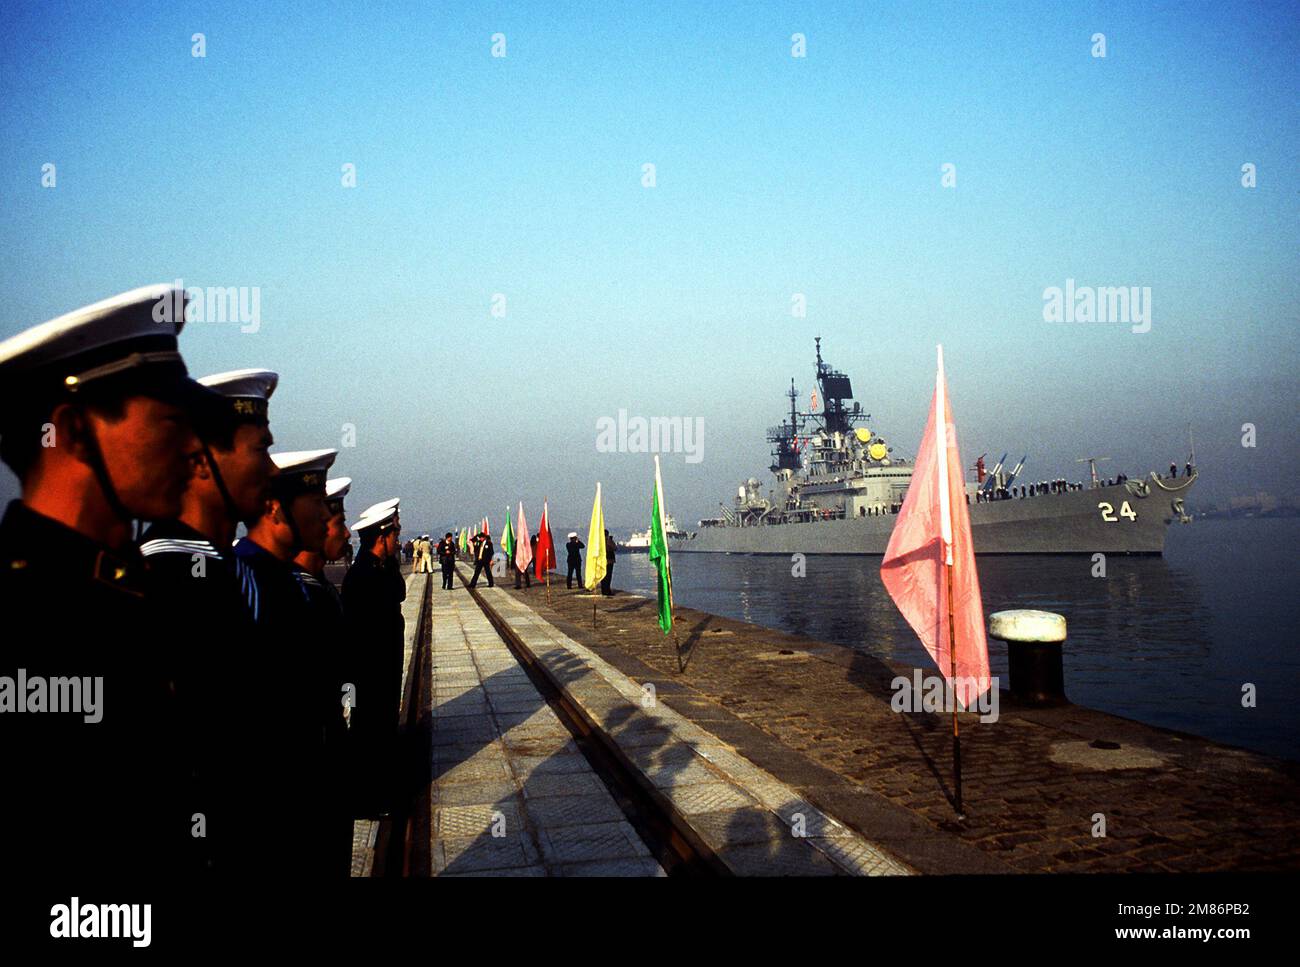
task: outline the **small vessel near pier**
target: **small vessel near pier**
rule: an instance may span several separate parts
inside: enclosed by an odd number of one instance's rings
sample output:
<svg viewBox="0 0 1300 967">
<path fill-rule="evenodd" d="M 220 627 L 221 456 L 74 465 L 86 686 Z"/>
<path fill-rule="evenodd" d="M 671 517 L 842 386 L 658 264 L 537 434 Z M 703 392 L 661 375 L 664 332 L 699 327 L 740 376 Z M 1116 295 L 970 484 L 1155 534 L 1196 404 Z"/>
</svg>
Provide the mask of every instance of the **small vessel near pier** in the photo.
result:
<svg viewBox="0 0 1300 967">
<path fill-rule="evenodd" d="M 911 462 L 865 425 L 870 418 L 854 400 L 850 377 L 824 362 L 817 337 L 814 404 L 811 412 L 799 412 L 793 378 L 786 394 L 790 402 L 789 418 L 766 432 L 772 448 L 774 485 L 765 495 L 756 477 L 740 483 L 730 506 L 723 504 L 720 516 L 699 521 L 698 531 L 669 535 L 672 552 L 779 554 L 807 553 L 883 555 L 914 471 Z M 1095 458 L 1089 458 L 1090 481 L 1074 484 L 1062 477 L 1030 482 L 1023 477 L 1025 458 L 1007 472 L 1004 457 L 987 474 L 981 456 L 965 486 L 976 554 L 1163 554 L 1167 526 L 1173 521 L 1190 522 L 1183 502 L 1198 478 L 1193 456 L 1182 475 L 1163 476 L 1153 470 L 1141 480 L 1120 474 L 1106 482 L 1097 477 Z"/>
<path fill-rule="evenodd" d="M 634 552 L 648 552 L 650 541 L 650 529 L 639 532 L 635 532 L 624 542 L 619 545 L 619 550 Z M 666 535 L 670 541 L 684 539 L 689 535 L 679 528 L 675 520 L 671 514 L 665 515 Z"/>
</svg>

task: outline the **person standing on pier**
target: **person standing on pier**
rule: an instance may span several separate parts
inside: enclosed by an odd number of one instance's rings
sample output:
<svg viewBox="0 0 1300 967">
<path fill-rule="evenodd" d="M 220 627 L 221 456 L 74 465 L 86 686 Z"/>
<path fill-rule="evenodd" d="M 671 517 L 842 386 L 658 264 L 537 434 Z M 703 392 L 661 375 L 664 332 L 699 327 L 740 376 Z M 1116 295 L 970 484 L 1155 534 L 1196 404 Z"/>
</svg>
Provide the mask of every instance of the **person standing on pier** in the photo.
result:
<svg viewBox="0 0 1300 967">
<path fill-rule="evenodd" d="M 484 532 L 476 547 L 475 568 L 469 585 L 470 589 L 475 587 L 480 573 L 486 573 L 488 587 L 494 587 L 491 565 L 494 554 L 494 548 L 490 534 Z"/>
<path fill-rule="evenodd" d="M 279 472 L 271 479 L 271 497 L 235 548 L 235 556 L 251 571 L 258 603 L 254 636 L 236 647 L 247 648 L 245 667 L 257 692 L 226 711 L 226 724 L 240 752 L 239 776 L 233 794 L 239 814 L 234 833 L 241 836 L 240 849 L 258 847 L 257 868 L 294 877 L 326 876 L 330 870 L 329 801 L 333 777 L 328 774 L 326 731 L 327 700 L 334 697 L 328 671 L 317 658 L 322 631 L 292 561 L 300 551 L 323 549 L 330 517 L 326 499 L 326 476 L 337 455 L 336 449 L 271 454 Z M 268 854 L 255 835 L 269 816 L 297 816 L 297 832 Z"/>
<path fill-rule="evenodd" d="M 344 614 L 341 596 L 325 574 L 326 563 L 341 558 L 344 546 L 350 546 L 350 533 L 345 520 L 344 500 L 350 489 L 351 478 L 342 477 L 326 480 L 326 507 L 330 515 L 323 541 L 319 547 L 307 543 L 294 559 L 293 570 L 308 600 L 313 626 L 309 635 L 318 645 L 316 665 L 320 673 L 321 720 L 324 733 L 326 763 L 325 774 L 330 777 L 343 775 L 349 765 L 347 724 L 343 712 L 343 698 L 351 675 L 347 667 L 343 629 Z M 353 823 L 343 796 L 335 792 L 335 783 L 331 782 L 321 790 L 326 797 L 312 807 L 322 809 L 323 839 L 328 843 L 328 852 L 323 858 L 325 872 L 333 878 L 350 877 Z"/>
<path fill-rule="evenodd" d="M 601 582 L 601 595 L 609 596 L 613 595 L 612 582 L 612 575 L 616 554 L 616 544 L 610 532 L 606 528 L 604 532 L 605 542 L 606 568 L 605 575 Z"/>
<path fill-rule="evenodd" d="M 132 520 L 176 517 L 199 446 L 192 422 L 218 398 L 188 377 L 176 340 L 185 319 L 184 289 L 158 285 L 126 293 L 64 315 L 0 342 L 0 457 L 19 479 L 22 497 L 8 505 L 0 527 L 0 607 L 5 619 L 0 640 L 0 676 L 78 676 L 95 690 L 82 696 L 85 714 L 0 714 L 0 732 L 7 782 L 0 800 L 0 828 L 6 829 L 5 864 L 14 879 L 61 880 L 73 893 L 92 876 L 106 882 L 135 876 L 157 883 L 182 871 L 191 835 L 187 763 L 176 743 L 176 702 L 172 667 L 179 629 L 166 626 L 147 590 L 144 562 L 132 544 Z M 157 308 L 176 309 L 155 322 Z"/>
<path fill-rule="evenodd" d="M 192 815 L 202 816 L 201 835 L 191 837 L 191 870 L 221 874 L 243 873 L 252 857 L 238 853 L 249 848 L 261 822 L 258 812 L 239 802 L 244 757 L 257 751 L 244 748 L 241 740 L 258 741 L 228 726 L 229 683 L 245 675 L 249 656 L 235 645 L 253 640 L 258 612 L 257 585 L 246 565 L 232 552 L 237 526 L 260 517 L 277 469 L 268 451 L 272 441 L 268 418 L 269 400 L 279 382 L 276 372 L 248 369 L 207 376 L 199 382 L 221 396 L 222 401 L 199 427 L 201 448 L 177 518 L 157 520 L 146 528 L 139 546 L 147 567 L 149 591 L 160 601 L 169 626 L 191 628 L 184 648 L 178 648 L 177 694 L 193 781 L 188 792 Z"/>
<path fill-rule="evenodd" d="M 354 524 L 361 546 L 342 586 L 347 646 L 347 669 L 352 676 L 351 743 L 354 764 L 345 778 L 352 788 L 350 799 L 353 816 L 376 817 L 392 808 L 400 694 L 403 620 L 399 601 L 395 598 L 386 561 L 398 554 L 396 507 L 391 504 L 369 507 Z"/>
<path fill-rule="evenodd" d="M 457 552 L 456 541 L 451 532 L 447 532 L 443 539 L 439 542 L 437 551 L 441 569 L 443 590 L 454 590 L 454 568 Z"/>
<path fill-rule="evenodd" d="M 567 565 L 566 588 L 572 589 L 575 576 L 581 589 L 582 581 L 582 561 L 581 550 L 586 546 L 579 538 L 577 532 L 569 532 L 566 545 L 567 555 Z"/>
</svg>

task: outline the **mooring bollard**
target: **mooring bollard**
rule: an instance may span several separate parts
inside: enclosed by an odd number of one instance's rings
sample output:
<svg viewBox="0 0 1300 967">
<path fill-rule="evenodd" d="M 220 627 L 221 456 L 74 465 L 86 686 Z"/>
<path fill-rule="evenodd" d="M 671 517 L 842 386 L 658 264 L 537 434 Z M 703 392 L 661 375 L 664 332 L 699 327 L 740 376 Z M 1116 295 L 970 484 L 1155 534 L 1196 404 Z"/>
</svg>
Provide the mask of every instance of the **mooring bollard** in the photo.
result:
<svg viewBox="0 0 1300 967">
<path fill-rule="evenodd" d="M 1064 683 L 1062 644 L 1066 637 L 1066 622 L 1064 616 L 1049 612 L 1033 610 L 1010 610 L 993 613 L 989 620 L 989 635 L 1008 644 L 1009 693 L 1015 701 L 1025 705 L 1044 706 L 1067 704 Z"/>
</svg>

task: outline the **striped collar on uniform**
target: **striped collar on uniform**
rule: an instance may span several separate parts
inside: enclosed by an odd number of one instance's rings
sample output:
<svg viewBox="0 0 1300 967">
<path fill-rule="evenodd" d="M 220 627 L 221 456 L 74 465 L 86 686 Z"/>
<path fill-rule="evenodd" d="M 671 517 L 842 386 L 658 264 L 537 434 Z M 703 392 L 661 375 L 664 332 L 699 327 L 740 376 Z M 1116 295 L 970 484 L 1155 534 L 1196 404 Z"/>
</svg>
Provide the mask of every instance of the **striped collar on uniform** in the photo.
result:
<svg viewBox="0 0 1300 967">
<path fill-rule="evenodd" d="M 210 540 L 191 526 L 179 520 L 158 521 L 150 525 L 142 536 L 140 551 L 143 556 L 147 557 L 163 553 L 178 553 L 192 556 L 196 554 L 219 560 L 223 557 Z"/>
<path fill-rule="evenodd" d="M 221 559 L 221 555 L 216 549 L 211 542 L 203 539 L 189 540 L 170 538 L 158 538 L 145 541 L 140 546 L 140 551 L 143 556 L 148 557 L 161 553 L 181 553 L 190 555 L 199 554 L 206 557 Z"/>
</svg>

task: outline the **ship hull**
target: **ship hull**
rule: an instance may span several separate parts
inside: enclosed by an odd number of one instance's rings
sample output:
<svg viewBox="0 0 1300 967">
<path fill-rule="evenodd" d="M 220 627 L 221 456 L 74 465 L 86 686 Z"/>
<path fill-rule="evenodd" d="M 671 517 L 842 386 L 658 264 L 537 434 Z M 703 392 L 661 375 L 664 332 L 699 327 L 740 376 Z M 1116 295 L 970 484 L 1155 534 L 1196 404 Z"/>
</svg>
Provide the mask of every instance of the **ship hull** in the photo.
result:
<svg viewBox="0 0 1300 967">
<path fill-rule="evenodd" d="M 977 554 L 1163 554 L 1167 525 L 1181 516 L 1178 501 L 1186 496 L 1196 481 L 1194 477 L 1146 483 L 1137 480 L 1106 487 L 969 505 L 973 544 Z M 736 527 L 725 526 L 703 527 L 690 539 L 670 541 L 670 551 L 707 553 L 884 555 L 897 515 L 888 515 L 762 526 Z"/>
</svg>

